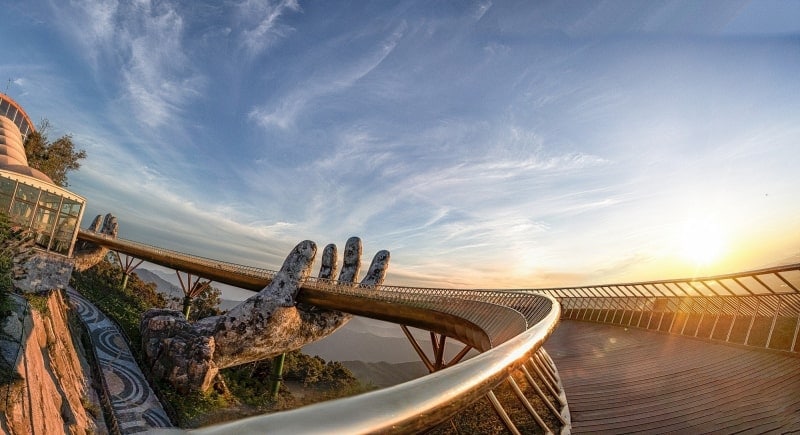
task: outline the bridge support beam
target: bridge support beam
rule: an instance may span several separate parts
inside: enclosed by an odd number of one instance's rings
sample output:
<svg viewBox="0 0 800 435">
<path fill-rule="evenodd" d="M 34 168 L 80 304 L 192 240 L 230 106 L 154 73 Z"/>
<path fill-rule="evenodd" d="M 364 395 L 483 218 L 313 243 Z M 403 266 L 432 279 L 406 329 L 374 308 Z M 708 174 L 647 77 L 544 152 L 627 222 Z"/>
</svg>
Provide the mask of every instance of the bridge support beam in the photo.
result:
<svg viewBox="0 0 800 435">
<path fill-rule="evenodd" d="M 123 254 L 125 260 L 123 263 L 120 253 L 116 251 L 111 251 L 122 269 L 123 273 L 123 280 L 121 286 L 122 290 L 126 289 L 130 274 L 134 272 L 136 268 L 142 264 L 144 260 L 139 259 L 137 263 L 136 258 Z"/>
<path fill-rule="evenodd" d="M 446 345 L 446 336 L 442 334 L 438 334 L 430 331 L 432 348 L 434 356 L 433 359 L 429 358 L 417 341 L 406 325 L 401 325 L 401 328 L 414 349 L 430 373 L 432 373 L 453 365 L 461 361 L 473 347 L 466 345 L 450 360 L 446 362 L 444 360 L 444 352 Z"/>
<path fill-rule="evenodd" d="M 210 287 L 211 281 L 207 279 L 204 283 L 198 275 L 194 281 L 191 273 L 186 273 L 187 278 L 185 283 L 180 271 L 176 270 L 176 274 L 179 280 L 184 296 L 182 308 L 182 313 L 188 321 L 191 310 L 191 305 L 192 301 Z"/>
</svg>

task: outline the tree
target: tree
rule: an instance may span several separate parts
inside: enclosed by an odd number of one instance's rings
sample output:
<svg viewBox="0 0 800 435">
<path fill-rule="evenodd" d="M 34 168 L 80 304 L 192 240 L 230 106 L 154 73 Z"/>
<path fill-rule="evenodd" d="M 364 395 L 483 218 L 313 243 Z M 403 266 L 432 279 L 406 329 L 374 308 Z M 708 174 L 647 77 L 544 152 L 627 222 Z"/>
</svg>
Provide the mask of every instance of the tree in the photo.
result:
<svg viewBox="0 0 800 435">
<path fill-rule="evenodd" d="M 49 121 L 45 119 L 41 122 L 37 131 L 29 133 L 24 144 L 27 159 L 30 167 L 41 171 L 51 178 L 54 184 L 64 187 L 68 187 L 67 173 L 79 169 L 80 165 L 79 161 L 86 157 L 86 152 L 82 150 L 75 150 L 71 135 L 65 135 L 50 143 L 47 133 L 50 127 Z"/>
<path fill-rule="evenodd" d="M 220 310 L 219 306 L 221 299 L 221 291 L 217 288 L 209 285 L 198 295 L 196 297 L 192 298 L 190 316 L 189 320 L 194 321 L 202 318 L 214 316 L 222 314 L 222 310 Z"/>
</svg>

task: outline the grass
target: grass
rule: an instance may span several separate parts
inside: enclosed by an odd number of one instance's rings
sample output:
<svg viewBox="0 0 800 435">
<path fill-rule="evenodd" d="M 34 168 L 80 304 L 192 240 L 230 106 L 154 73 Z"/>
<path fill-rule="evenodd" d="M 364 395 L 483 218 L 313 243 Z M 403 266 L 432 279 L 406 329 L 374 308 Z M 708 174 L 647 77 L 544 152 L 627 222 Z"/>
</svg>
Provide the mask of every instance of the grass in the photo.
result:
<svg viewBox="0 0 800 435">
<path fill-rule="evenodd" d="M 23 295 L 33 310 L 38 312 L 40 315 L 45 316 L 49 315 L 49 308 L 48 301 L 49 297 L 46 295 L 27 293 Z"/>
</svg>

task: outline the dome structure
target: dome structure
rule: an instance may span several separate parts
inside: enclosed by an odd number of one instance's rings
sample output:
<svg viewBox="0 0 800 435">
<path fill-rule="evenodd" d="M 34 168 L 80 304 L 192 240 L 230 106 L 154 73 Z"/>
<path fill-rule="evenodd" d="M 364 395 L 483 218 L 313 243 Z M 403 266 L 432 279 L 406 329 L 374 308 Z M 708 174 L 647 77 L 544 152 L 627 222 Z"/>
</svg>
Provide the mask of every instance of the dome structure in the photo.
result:
<svg viewBox="0 0 800 435">
<path fill-rule="evenodd" d="M 53 183 L 47 175 L 36 169 L 29 167 L 24 146 L 26 136 L 35 131 L 35 127 L 19 104 L 7 95 L 0 93 L 0 212 L 7 214 L 15 225 L 30 229 L 34 236 L 36 246 L 41 249 L 70 257 L 77 236 L 78 226 L 82 217 L 85 204 L 85 199 Z"/>
<path fill-rule="evenodd" d="M 52 184 L 51 179 L 45 174 L 38 170 L 29 167 L 24 147 L 24 141 L 26 136 L 35 131 L 35 127 L 26 113 L 14 100 L 4 94 L 0 94 L 0 169 L 16 172 L 39 179 Z"/>
</svg>

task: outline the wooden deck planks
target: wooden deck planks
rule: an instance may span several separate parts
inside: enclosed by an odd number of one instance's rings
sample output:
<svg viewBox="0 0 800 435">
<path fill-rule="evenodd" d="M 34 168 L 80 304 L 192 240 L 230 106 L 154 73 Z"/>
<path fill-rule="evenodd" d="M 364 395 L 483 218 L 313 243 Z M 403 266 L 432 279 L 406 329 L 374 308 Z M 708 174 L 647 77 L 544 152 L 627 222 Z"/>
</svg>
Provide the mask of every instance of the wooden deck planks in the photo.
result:
<svg viewBox="0 0 800 435">
<path fill-rule="evenodd" d="M 783 432 L 800 431 L 800 358 L 740 348 L 636 329 L 585 322 L 564 320 L 545 346 L 558 368 L 568 398 L 574 432 L 637 433 L 692 433 Z"/>
</svg>

